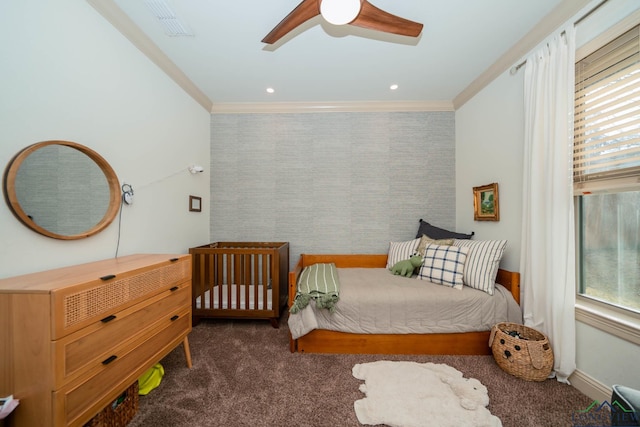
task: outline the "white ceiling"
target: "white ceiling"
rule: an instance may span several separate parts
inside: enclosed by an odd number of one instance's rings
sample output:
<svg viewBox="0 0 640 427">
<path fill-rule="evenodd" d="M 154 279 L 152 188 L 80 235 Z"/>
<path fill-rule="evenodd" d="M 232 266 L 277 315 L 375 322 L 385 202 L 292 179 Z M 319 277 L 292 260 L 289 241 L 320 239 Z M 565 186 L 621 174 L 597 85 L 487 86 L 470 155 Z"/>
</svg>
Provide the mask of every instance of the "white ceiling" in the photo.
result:
<svg viewBox="0 0 640 427">
<path fill-rule="evenodd" d="M 265 45 L 261 39 L 298 4 L 298 0 L 165 0 L 195 35 L 191 37 L 168 37 L 142 0 L 88 0 L 98 11 L 110 7 L 116 16 L 109 21 L 121 28 L 125 13 L 133 23 L 134 30 L 126 35 L 143 50 L 147 50 L 136 31 L 141 30 L 166 56 L 186 77 L 212 104 L 251 103 L 337 103 L 378 101 L 389 102 L 429 102 L 453 105 L 456 98 L 509 52 L 521 56 L 513 48 L 526 36 L 546 22 L 557 20 L 561 23 L 572 15 L 586 1 L 578 0 L 369 0 L 372 4 L 391 13 L 424 24 L 423 32 L 417 39 L 378 32 L 350 26 L 333 27 L 318 16 L 295 30 L 275 45 Z M 395 92 L 388 89 L 392 83 L 400 86 Z M 267 94 L 266 87 L 274 87 L 275 93 Z M 510 62 L 499 72 L 503 72 L 511 66 Z"/>
</svg>

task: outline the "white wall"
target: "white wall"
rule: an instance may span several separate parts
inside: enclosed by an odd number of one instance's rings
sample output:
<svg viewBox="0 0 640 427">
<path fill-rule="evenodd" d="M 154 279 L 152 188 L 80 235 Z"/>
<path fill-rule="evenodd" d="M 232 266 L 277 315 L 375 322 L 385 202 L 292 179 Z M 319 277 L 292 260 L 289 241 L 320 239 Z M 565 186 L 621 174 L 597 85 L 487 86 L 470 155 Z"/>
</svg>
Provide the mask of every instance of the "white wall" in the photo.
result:
<svg viewBox="0 0 640 427">
<path fill-rule="evenodd" d="M 208 242 L 209 210 L 208 205 L 209 171 L 193 176 L 186 171 L 190 163 L 209 165 L 209 136 L 210 114 L 191 98 L 141 53 L 86 2 L 74 0 L 3 0 L 0 5 L 0 163 L 4 168 L 16 153 L 26 146 L 41 141 L 55 139 L 69 140 L 85 145 L 101 154 L 113 167 L 120 180 L 132 185 L 135 192 L 133 205 L 124 208 L 122 214 L 119 255 L 143 252 L 156 253 L 187 253 L 188 247 Z M 118 218 L 101 233 L 83 240 L 63 241 L 41 236 L 22 225 L 12 214 L 5 203 L 0 203 L 0 277 L 4 277 L 113 257 L 118 243 Z M 189 194 L 203 196 L 203 213 L 188 212 Z"/>
<path fill-rule="evenodd" d="M 520 261 L 521 198 L 524 125 L 523 88 L 523 69 L 512 77 L 507 70 L 487 87 L 456 112 L 456 226 L 458 230 L 474 229 L 479 239 L 507 238 L 509 242 L 502 264 L 503 268 L 518 270 Z M 583 392 L 606 389 L 617 383 L 640 389 L 637 362 L 640 358 L 640 347 L 611 335 L 599 329 L 577 322 L 576 334 L 577 370 L 596 386 Z M 621 0 L 611 0 L 577 26 L 577 47 L 582 46 L 640 8 L 640 3 Z M 471 187 L 491 183 L 499 182 L 500 208 L 500 223 L 473 223 L 473 207 Z M 585 10 L 589 9 L 599 2 L 593 1 Z M 568 22 L 575 22 L 581 14 Z M 602 395 L 590 397 L 602 399 Z"/>
<path fill-rule="evenodd" d="M 640 390 L 640 371 L 636 365 L 640 359 L 640 347 L 636 344 L 622 339 L 584 323 L 576 322 L 577 349 L 576 360 L 577 369 L 585 373 L 607 387 L 611 387 L 614 384 L 622 384 Z"/>
<path fill-rule="evenodd" d="M 456 111 L 456 230 L 467 233 L 471 231 L 475 232 L 474 239 L 504 239 L 508 241 L 500 267 L 515 271 L 519 269 L 520 250 L 522 169 L 524 119 L 522 109 L 523 96 L 522 85 L 522 73 L 513 77 L 507 72 L 500 76 L 490 85 Z M 473 187 L 494 183 L 498 183 L 500 221 L 474 221 Z"/>
</svg>

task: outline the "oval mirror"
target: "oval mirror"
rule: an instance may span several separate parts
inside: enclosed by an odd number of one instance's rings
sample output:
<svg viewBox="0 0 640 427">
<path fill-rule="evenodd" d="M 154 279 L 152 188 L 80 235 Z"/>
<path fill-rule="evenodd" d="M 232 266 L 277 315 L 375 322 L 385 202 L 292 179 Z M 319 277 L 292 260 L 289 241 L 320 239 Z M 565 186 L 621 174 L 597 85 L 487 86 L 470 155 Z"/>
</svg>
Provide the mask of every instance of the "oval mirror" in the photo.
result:
<svg viewBox="0 0 640 427">
<path fill-rule="evenodd" d="M 114 171 L 105 159 L 89 148 L 73 142 L 53 140 L 36 143 L 19 152 L 12 160 L 5 171 L 4 188 L 5 199 L 15 216 L 26 226 L 39 233 L 52 238 L 67 240 L 86 238 L 101 231 L 111 223 L 117 214 L 120 204 L 120 191 L 118 179 Z"/>
</svg>

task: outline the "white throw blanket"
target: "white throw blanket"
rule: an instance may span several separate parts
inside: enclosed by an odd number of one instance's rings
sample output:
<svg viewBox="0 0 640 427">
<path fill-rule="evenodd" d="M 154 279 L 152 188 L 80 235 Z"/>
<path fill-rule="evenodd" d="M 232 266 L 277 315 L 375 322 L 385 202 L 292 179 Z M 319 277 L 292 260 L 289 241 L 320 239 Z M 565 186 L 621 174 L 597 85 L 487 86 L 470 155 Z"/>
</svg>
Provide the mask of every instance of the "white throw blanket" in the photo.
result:
<svg viewBox="0 0 640 427">
<path fill-rule="evenodd" d="M 453 427 L 467 426 L 498 427 L 502 426 L 500 419 L 490 413 L 486 406 L 490 403 L 486 387 L 476 379 L 464 378 L 461 372 L 445 364 L 406 362 L 379 361 L 370 363 L 356 364 L 352 370 L 353 376 L 366 381 L 359 389 L 366 394 L 365 398 L 355 401 L 354 406 L 357 417 L 361 424 L 370 425 L 384 424 L 393 427 L 420 427 L 424 426 Z"/>
</svg>

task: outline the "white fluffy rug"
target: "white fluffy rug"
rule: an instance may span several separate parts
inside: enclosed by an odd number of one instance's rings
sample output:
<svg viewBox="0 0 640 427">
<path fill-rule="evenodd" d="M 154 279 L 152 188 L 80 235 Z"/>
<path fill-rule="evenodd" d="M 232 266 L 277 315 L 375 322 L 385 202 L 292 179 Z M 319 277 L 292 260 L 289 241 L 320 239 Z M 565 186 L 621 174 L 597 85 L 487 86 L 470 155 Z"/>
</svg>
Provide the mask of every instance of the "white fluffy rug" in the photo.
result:
<svg viewBox="0 0 640 427">
<path fill-rule="evenodd" d="M 354 402 L 355 412 L 360 423 L 366 425 L 385 424 L 392 427 L 410 427 L 433 426 L 444 427 L 477 426 L 498 427 L 502 425 L 500 419 L 490 413 L 486 406 L 490 403 L 486 387 L 477 380 L 464 378 L 461 372 L 445 364 L 406 362 L 379 361 L 370 363 L 356 364 L 352 370 L 353 376 L 366 382 L 360 385 L 360 389 L 367 397 Z"/>
</svg>

